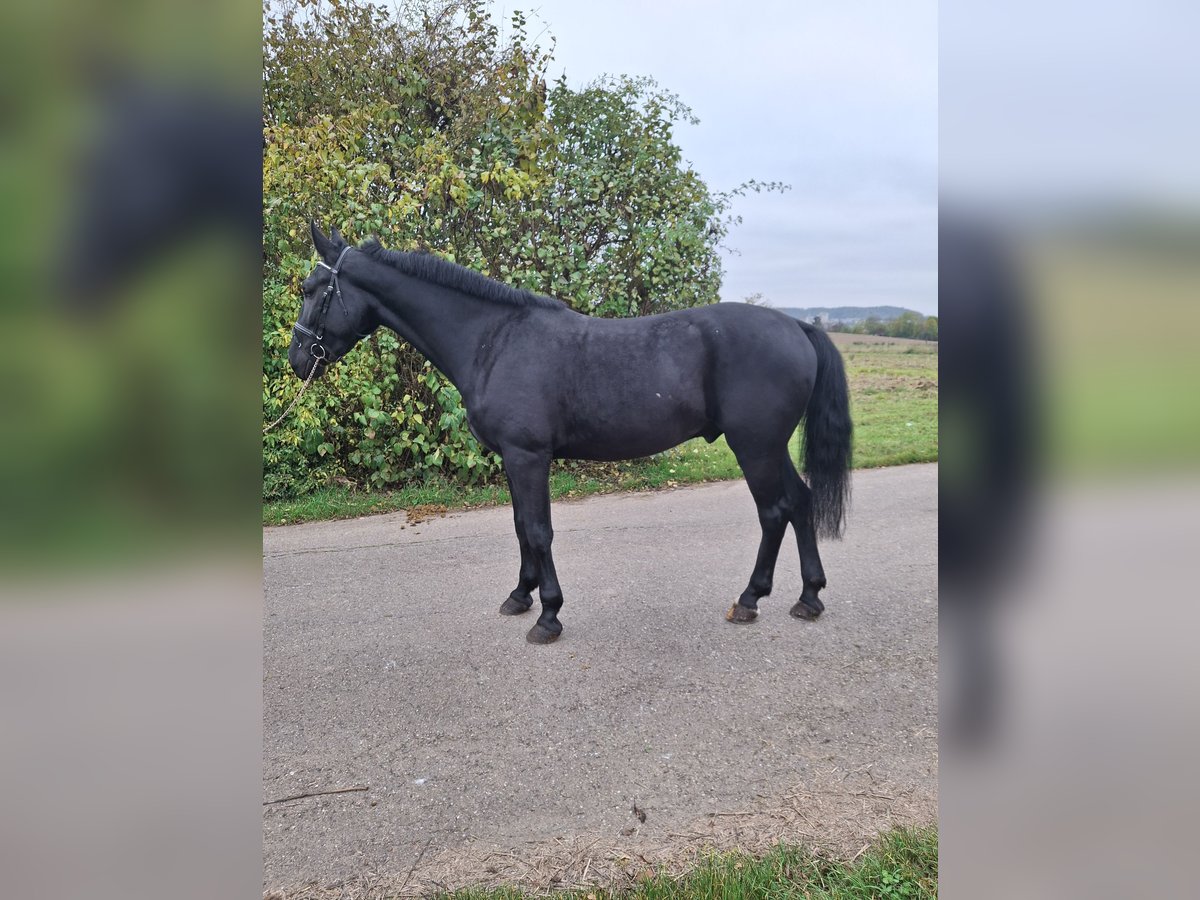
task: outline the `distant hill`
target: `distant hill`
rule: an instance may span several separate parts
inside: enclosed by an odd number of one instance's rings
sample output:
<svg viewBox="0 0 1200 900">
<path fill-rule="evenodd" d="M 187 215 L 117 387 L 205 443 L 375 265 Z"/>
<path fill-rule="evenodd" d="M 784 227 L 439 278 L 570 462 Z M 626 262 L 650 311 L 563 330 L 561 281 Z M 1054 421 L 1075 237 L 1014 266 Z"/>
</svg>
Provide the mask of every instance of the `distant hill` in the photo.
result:
<svg viewBox="0 0 1200 900">
<path fill-rule="evenodd" d="M 788 308 L 776 307 L 781 311 L 795 318 L 811 322 L 815 316 L 820 316 L 823 323 L 831 324 L 837 322 L 852 324 L 860 322 L 872 317 L 885 322 L 895 319 L 905 312 L 916 312 L 900 307 L 893 306 L 853 307 L 844 306 L 831 308 L 814 307 L 810 308 Z"/>
</svg>

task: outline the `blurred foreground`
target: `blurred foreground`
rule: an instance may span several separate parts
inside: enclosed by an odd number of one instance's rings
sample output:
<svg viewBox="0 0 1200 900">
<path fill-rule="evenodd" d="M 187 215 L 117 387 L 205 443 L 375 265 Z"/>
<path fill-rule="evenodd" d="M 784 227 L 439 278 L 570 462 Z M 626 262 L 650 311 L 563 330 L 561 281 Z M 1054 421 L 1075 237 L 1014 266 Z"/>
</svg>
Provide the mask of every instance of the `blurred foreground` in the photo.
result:
<svg viewBox="0 0 1200 900">
<path fill-rule="evenodd" d="M 1195 29 L 1197 13 L 1182 4 L 1018 5 L 1000 11 L 977 4 L 943 12 L 941 319 L 943 354 L 941 541 L 941 888 L 946 898 L 1183 896 L 1194 893 L 1189 864 L 1199 790 L 1187 764 L 1200 753 L 1200 713 L 1193 693 L 1200 667 L 1191 644 L 1198 623 L 1190 555 L 1200 548 L 1200 405 L 1196 400 L 1200 371 L 1200 122 L 1189 113 L 1200 79 L 1184 35 Z"/>
<path fill-rule="evenodd" d="M 260 225 L 261 140 L 258 90 L 261 68 L 258 10 L 240 3 L 33 3 L 15 0 L 0 15 L 0 172 L 4 348 L 0 355 L 4 439 L 0 444 L 0 698 L 4 724 L 0 731 L 0 869 L 5 897 L 251 897 L 259 891 L 260 579 L 258 558 Z"/>
</svg>

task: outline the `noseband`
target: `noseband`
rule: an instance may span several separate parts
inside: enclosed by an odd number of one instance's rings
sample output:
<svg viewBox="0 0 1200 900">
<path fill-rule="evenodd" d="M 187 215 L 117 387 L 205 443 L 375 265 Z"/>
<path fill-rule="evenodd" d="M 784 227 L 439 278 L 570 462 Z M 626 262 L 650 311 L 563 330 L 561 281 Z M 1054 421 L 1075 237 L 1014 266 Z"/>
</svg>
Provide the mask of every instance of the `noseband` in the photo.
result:
<svg viewBox="0 0 1200 900">
<path fill-rule="evenodd" d="M 333 362 L 323 344 L 325 323 L 333 296 L 336 296 L 349 323 L 350 317 L 341 292 L 339 281 L 339 273 L 343 260 L 353 247 L 347 246 L 342 250 L 332 267 L 320 260 L 317 264 L 331 271 L 330 279 L 321 298 L 320 302 L 315 331 L 297 322 L 293 325 L 293 333 L 303 346 L 305 336 L 314 339 L 308 350 L 315 361 Z M 369 335 L 355 332 L 360 339 Z"/>
</svg>

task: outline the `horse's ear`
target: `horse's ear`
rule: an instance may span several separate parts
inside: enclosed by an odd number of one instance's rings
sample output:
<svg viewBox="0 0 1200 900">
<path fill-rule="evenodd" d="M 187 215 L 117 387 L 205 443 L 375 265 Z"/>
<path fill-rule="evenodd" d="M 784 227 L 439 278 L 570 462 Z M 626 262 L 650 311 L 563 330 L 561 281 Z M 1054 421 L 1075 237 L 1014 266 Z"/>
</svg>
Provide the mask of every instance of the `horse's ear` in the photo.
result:
<svg viewBox="0 0 1200 900">
<path fill-rule="evenodd" d="M 331 230 L 330 238 L 337 250 L 339 251 L 345 248 L 346 244 L 345 240 L 337 228 L 333 227 Z"/>
<path fill-rule="evenodd" d="M 322 233 L 315 220 L 311 220 L 310 225 L 311 234 L 314 246 L 322 259 L 329 265 L 334 265 L 340 249 L 335 242 Z M 337 234 L 336 229 L 333 234 Z"/>
</svg>

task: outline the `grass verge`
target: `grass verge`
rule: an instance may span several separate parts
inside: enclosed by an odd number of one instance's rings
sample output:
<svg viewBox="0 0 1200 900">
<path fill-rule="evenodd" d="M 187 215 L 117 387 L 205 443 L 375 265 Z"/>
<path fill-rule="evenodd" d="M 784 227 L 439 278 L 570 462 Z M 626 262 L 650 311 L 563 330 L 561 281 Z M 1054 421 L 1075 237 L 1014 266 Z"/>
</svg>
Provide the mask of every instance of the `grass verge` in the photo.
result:
<svg viewBox="0 0 1200 900">
<path fill-rule="evenodd" d="M 832 860 L 798 847 L 778 846 L 760 858 L 738 853 L 711 855 L 679 877 L 658 872 L 642 878 L 627 887 L 612 889 L 586 888 L 549 894 L 559 900 L 657 900 L 725 898 L 808 898 L 812 900 L 926 900 L 937 897 L 938 859 L 938 835 L 935 827 L 920 829 L 896 828 L 879 838 L 869 849 L 851 862 Z M 448 900 L 522 900 L 529 895 L 513 888 L 466 890 L 440 895 Z"/>
<path fill-rule="evenodd" d="M 927 342 L 854 335 L 831 334 L 844 357 L 850 386 L 852 414 L 855 424 L 855 468 L 868 468 L 938 460 L 938 344 Z M 634 490 L 645 490 L 740 478 L 741 472 L 723 437 L 710 445 L 699 438 L 651 458 L 618 463 L 558 462 L 551 476 L 552 499 Z M 264 504 L 263 524 L 274 525 L 351 517 L 421 507 L 467 508 L 508 503 L 508 491 L 501 485 L 466 486 L 438 478 L 384 492 L 367 491 L 345 486 L 332 487 L 292 500 L 275 501 Z M 798 438 L 792 438 L 791 455 L 796 458 Z"/>
</svg>

